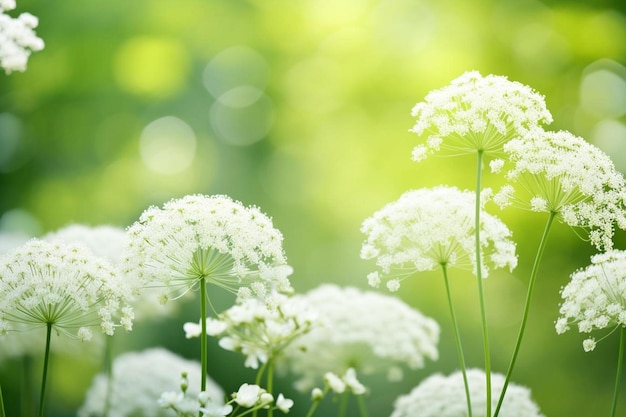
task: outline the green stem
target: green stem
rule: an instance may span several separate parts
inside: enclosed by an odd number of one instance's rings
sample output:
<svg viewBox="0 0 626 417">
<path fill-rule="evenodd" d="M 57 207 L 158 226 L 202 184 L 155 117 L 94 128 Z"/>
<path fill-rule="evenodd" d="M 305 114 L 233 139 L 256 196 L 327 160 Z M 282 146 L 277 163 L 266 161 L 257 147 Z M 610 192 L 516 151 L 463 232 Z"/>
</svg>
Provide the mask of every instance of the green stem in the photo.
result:
<svg viewBox="0 0 626 417">
<path fill-rule="evenodd" d="M 477 170 L 476 179 L 475 202 L 475 242 L 476 270 L 482 329 L 485 367 L 486 383 L 486 416 L 491 417 L 491 398 L 492 394 L 491 390 L 491 372 L 490 353 L 485 301 L 482 279 L 482 270 L 480 238 L 480 218 L 481 206 L 480 202 L 481 184 L 481 179 L 483 159 L 483 150 L 478 150 L 477 155 Z"/>
<path fill-rule="evenodd" d="M 368 417 L 367 406 L 366 408 L 365 402 L 363 398 L 363 395 L 358 395 L 357 398 L 357 402 L 359 409 L 361 417 Z"/>
<path fill-rule="evenodd" d="M 320 403 L 325 397 L 329 391 L 330 387 L 326 386 L 320 398 L 313 399 L 313 403 L 306 416 L 307 417 L 312 417 Z"/>
<path fill-rule="evenodd" d="M 345 392 L 341 394 L 340 399 L 338 415 L 338 417 L 344 417 L 346 416 L 348 401 L 348 392 Z"/>
<path fill-rule="evenodd" d="M 626 338 L 626 327 L 621 326 L 619 347 L 618 356 L 617 368 L 616 375 L 614 392 L 612 405 L 611 412 L 611 417 L 615 417 L 616 413 L 617 403 L 618 398 L 622 372 L 625 340 Z"/>
<path fill-rule="evenodd" d="M 472 417 L 472 410 L 470 394 L 465 362 L 458 324 L 452 300 L 446 264 L 441 264 L 444 277 L 445 286 L 452 322 L 453 328 L 459 363 L 462 371 L 468 412 L 468 417 Z"/>
<path fill-rule="evenodd" d="M 512 358 L 506 375 L 505 380 L 497 405 L 494 416 L 497 417 L 503 402 L 506 392 L 517 358 L 525 331 L 530 308 L 532 294 L 533 292 L 539 268 L 545 249 L 547 242 L 547 240 L 551 227 L 556 216 L 556 212 L 550 212 L 539 245 L 531 272 L 523 314 L 517 339 Z"/>
<path fill-rule="evenodd" d="M 273 390 L 273 371 L 274 365 L 273 358 L 270 357 L 268 361 L 267 376 L 267 383 L 266 388 L 267 390 L 270 394 L 274 395 Z M 268 417 L 272 417 L 274 408 L 273 406 L 270 406 L 267 413 Z"/>
<path fill-rule="evenodd" d="M 0 387 L 0 417 L 5 417 L 5 413 L 4 406 L 3 398 L 1 386 Z"/>
<path fill-rule="evenodd" d="M 103 413 L 103 417 L 107 417 L 109 413 L 111 404 L 111 399 L 113 383 L 113 363 L 112 365 L 113 357 L 112 349 L 113 337 L 107 337 L 105 342 L 104 363 L 105 370 L 107 377 L 107 383 L 106 388 L 105 401 Z"/>
<path fill-rule="evenodd" d="M 43 370 L 41 389 L 40 395 L 39 410 L 38 417 L 43 417 L 44 403 L 46 384 L 48 368 L 50 348 L 51 334 L 52 327 L 52 323 L 47 323 L 46 341 Z"/>
<path fill-rule="evenodd" d="M 206 391 L 207 369 L 207 332 L 206 325 L 207 311 L 206 300 L 207 296 L 206 291 L 206 279 L 204 276 L 200 278 L 200 288 L 201 310 L 201 338 L 200 343 L 201 355 L 201 391 Z M 203 413 L 200 410 L 199 415 L 201 417 Z"/>
</svg>

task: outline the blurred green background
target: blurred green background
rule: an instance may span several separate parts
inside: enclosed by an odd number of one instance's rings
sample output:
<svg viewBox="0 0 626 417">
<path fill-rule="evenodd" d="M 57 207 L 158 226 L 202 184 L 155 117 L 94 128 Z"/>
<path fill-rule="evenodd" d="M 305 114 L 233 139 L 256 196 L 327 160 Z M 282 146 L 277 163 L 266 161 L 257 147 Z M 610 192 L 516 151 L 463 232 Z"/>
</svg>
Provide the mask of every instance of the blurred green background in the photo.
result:
<svg viewBox="0 0 626 417">
<path fill-rule="evenodd" d="M 145 208 L 191 193 L 226 194 L 244 203 L 261 206 L 283 233 L 286 253 L 295 271 L 291 281 L 299 293 L 326 282 L 367 288 L 365 276 L 373 266 L 359 259 L 361 221 L 409 189 L 445 183 L 465 188 L 473 187 L 473 159 L 431 158 L 417 165 L 410 160 L 411 150 L 420 139 L 407 131 L 414 125 L 409 110 L 432 89 L 442 87 L 467 70 L 503 75 L 529 85 L 544 94 L 555 121 L 550 128 L 569 130 L 607 151 L 622 172 L 626 172 L 626 9 L 624 0 L 587 1 L 481 0 L 158 0 L 58 1 L 20 0 L 12 16 L 28 11 L 41 19 L 36 33 L 45 40 L 46 49 L 31 56 L 27 72 L 0 76 L 0 231 L 21 231 L 33 237 L 71 223 L 130 225 Z M 559 289 L 575 269 L 587 265 L 593 249 L 562 224 L 553 229 L 536 290 L 526 336 L 513 380 L 529 387 L 546 417 L 608 415 L 613 386 L 618 338 L 612 334 L 591 353 L 583 353 L 580 336 L 574 331 L 557 337 L 553 325 L 558 313 Z M 515 234 L 521 262 L 514 274 L 496 273 L 485 282 L 495 371 L 504 373 L 513 347 L 534 252 L 545 220 L 539 215 L 508 211 L 500 213 Z M 370 416 L 388 416 L 393 400 L 433 372 L 451 373 L 457 365 L 441 276 L 433 272 L 406 282 L 397 295 L 441 323 L 440 359 L 396 384 L 370 380 Z M 73 416 L 98 365 L 60 356 L 52 364 L 48 416 Z M 195 359 L 198 346 L 182 337 L 181 323 L 197 319 L 196 306 L 187 306 L 175 317 L 135 325 L 136 330 L 120 338 L 119 351 L 162 345 Z M 454 272 L 452 281 L 470 366 L 483 367 L 475 284 L 471 278 Z M 236 390 L 247 374 L 241 358 L 211 344 L 215 364 L 209 370 L 228 392 Z M 4 362 L 0 367 L 8 416 L 15 409 L 18 365 Z M 308 399 L 292 393 L 297 402 L 292 415 L 303 415 Z M 626 385 L 623 389 L 617 414 L 626 415 Z M 626 237 L 618 232 L 615 247 L 626 249 Z M 289 380 L 278 382 L 289 391 Z M 40 364 L 32 364 L 37 379 Z"/>
</svg>

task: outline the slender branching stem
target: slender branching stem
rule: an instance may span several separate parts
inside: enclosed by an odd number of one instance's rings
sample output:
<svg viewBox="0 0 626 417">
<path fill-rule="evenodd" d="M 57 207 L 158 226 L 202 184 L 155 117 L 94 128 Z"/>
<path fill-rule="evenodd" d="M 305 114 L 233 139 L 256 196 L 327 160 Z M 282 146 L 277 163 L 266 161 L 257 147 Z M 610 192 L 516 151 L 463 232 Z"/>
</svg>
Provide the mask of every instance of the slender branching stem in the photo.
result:
<svg viewBox="0 0 626 417">
<path fill-rule="evenodd" d="M 532 269 L 523 313 L 519 331 L 513 354 L 507 371 L 504 384 L 495 410 L 494 417 L 497 417 L 503 402 L 517 358 L 525 331 L 530 308 L 532 294 L 533 292 L 539 268 L 546 246 L 549 233 L 554 220 L 556 216 L 556 212 L 550 212 L 549 216 L 546 223 L 538 248 Z"/>
<path fill-rule="evenodd" d="M 43 371 L 41 389 L 40 393 L 39 410 L 38 416 L 43 417 L 44 413 L 44 404 L 46 384 L 48 370 L 50 349 L 52 323 L 47 323 L 46 334 L 46 341 L 44 357 Z"/>
<path fill-rule="evenodd" d="M 306 413 L 306 417 L 312 417 L 316 410 L 319 405 L 325 396 L 326 396 L 330 389 L 327 385 L 322 394 L 319 398 L 314 398 L 311 406 L 307 414 Z"/>
<path fill-rule="evenodd" d="M 207 331 L 206 327 L 207 309 L 207 305 L 206 298 L 207 300 L 206 285 L 206 279 L 203 275 L 200 279 L 200 288 L 201 310 L 201 338 L 200 343 L 201 355 L 201 391 L 206 391 L 207 369 Z M 202 417 L 202 412 L 200 411 L 198 416 Z"/>
<path fill-rule="evenodd" d="M 621 325 L 620 334 L 620 340 L 619 345 L 617 366 L 613 398 L 610 417 L 615 417 L 616 415 L 617 402 L 619 394 L 619 390 L 621 381 L 623 362 L 625 340 L 626 338 L 626 327 Z"/>
<path fill-rule="evenodd" d="M 358 395 L 357 398 L 357 402 L 361 417 L 368 417 L 368 414 L 367 409 L 363 395 Z"/>
<path fill-rule="evenodd" d="M 267 377 L 266 382 L 266 388 L 269 393 L 273 395 L 274 395 L 273 390 L 273 374 L 274 362 L 272 357 L 270 357 L 268 361 Z M 272 417 L 274 408 L 273 406 L 270 406 L 267 413 L 268 417 Z"/>
<path fill-rule="evenodd" d="M 490 353 L 488 331 L 485 301 L 482 278 L 482 257 L 480 241 L 480 219 L 481 205 L 480 201 L 481 187 L 483 156 L 483 150 L 478 150 L 477 155 L 477 172 L 476 176 L 475 205 L 475 240 L 476 272 L 482 329 L 484 354 L 486 385 L 486 416 L 491 417 L 491 368 Z"/>
<path fill-rule="evenodd" d="M 4 406 L 3 398 L 1 386 L 0 387 L 0 417 L 5 417 L 5 413 Z"/>
<path fill-rule="evenodd" d="M 465 362 L 458 324 L 456 315 L 452 300 L 446 264 L 442 263 L 441 265 L 443 273 L 448 303 L 450 311 L 455 341 L 459 363 L 462 372 L 468 413 L 468 417 L 472 417 L 472 410 L 470 394 Z"/>
<path fill-rule="evenodd" d="M 347 392 L 343 392 L 340 396 L 339 408 L 338 413 L 338 417 L 344 417 L 346 416 L 349 397 L 349 393 L 346 391 Z"/>
</svg>

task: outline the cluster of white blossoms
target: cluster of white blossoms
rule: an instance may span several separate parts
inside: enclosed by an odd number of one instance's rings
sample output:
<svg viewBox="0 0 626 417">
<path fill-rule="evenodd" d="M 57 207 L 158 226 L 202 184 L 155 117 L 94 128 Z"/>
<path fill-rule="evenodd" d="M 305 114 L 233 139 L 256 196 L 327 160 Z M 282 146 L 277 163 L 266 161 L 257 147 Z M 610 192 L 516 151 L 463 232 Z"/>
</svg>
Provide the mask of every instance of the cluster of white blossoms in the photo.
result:
<svg viewBox="0 0 626 417">
<path fill-rule="evenodd" d="M 539 128 L 531 130 L 525 137 L 513 139 L 504 145 L 504 150 L 513 166 L 505 175 L 510 184 L 497 193 L 494 199 L 502 208 L 512 203 L 534 211 L 558 213 L 564 222 L 570 226 L 588 229 L 591 242 L 599 249 L 612 249 L 613 243 L 614 225 L 626 230 L 626 187 L 623 175 L 615 167 L 609 156 L 595 146 L 566 131 L 552 132 Z"/>
<path fill-rule="evenodd" d="M 88 226 L 80 224 L 71 224 L 52 232 L 48 233 L 41 238 L 48 241 L 83 245 L 90 250 L 96 255 L 107 260 L 115 265 L 121 261 L 123 252 L 126 246 L 128 238 L 126 231 L 122 228 L 110 225 Z"/>
<path fill-rule="evenodd" d="M 232 394 L 232 402 L 233 402 L 240 406 L 248 408 L 267 408 L 274 407 L 287 414 L 294 403 L 292 399 L 287 399 L 281 392 L 274 402 L 274 396 L 258 385 L 245 383 L 240 386 L 237 392 Z"/>
<path fill-rule="evenodd" d="M 111 266 L 80 246 L 67 245 L 34 239 L 0 257 L 0 333 L 13 330 L 22 330 L 50 326 L 58 332 L 84 340 L 90 339 L 92 335 L 90 327 L 99 326 L 104 334 L 113 335 L 116 327 L 121 326 L 128 330 L 132 330 L 133 310 L 128 304 L 131 294 L 130 288 L 122 281 Z"/>
<path fill-rule="evenodd" d="M 172 297 L 178 297 L 197 288 L 202 277 L 208 283 L 224 288 L 243 298 L 253 295 L 262 298 L 273 289 L 286 293 L 292 290 L 288 277 L 293 270 L 287 265 L 282 246 L 283 235 L 273 227 L 271 219 L 255 207 L 246 207 L 226 196 L 190 195 L 169 201 L 162 208 L 150 207 L 142 213 L 139 220 L 128 229 L 129 241 L 123 260 L 123 274 L 136 277 L 148 287 L 163 287 L 162 302 Z"/>
<path fill-rule="evenodd" d="M 15 0 L 0 0 L 0 65 L 8 75 L 13 71 L 25 71 L 30 54 L 34 51 L 41 51 L 44 47 L 44 41 L 36 35 L 33 29 L 38 26 L 38 18 L 29 13 L 22 13 L 15 19 L 5 13 L 6 11 L 15 9 L 16 5 Z"/>
<path fill-rule="evenodd" d="M 104 415 L 107 392 L 110 386 L 110 397 L 108 401 L 108 417 L 128 417 L 132 416 L 151 417 L 162 417 L 171 416 L 170 412 L 162 408 L 158 402 L 163 393 L 178 389 L 181 384 L 181 374 L 185 373 L 187 378 L 186 387 L 188 398 L 195 398 L 191 402 L 195 407 L 197 417 L 199 404 L 197 400 L 200 393 L 201 370 L 199 362 L 185 359 L 163 348 L 153 348 L 138 352 L 129 352 L 121 354 L 115 358 L 112 366 L 113 381 L 109 384 L 108 376 L 104 373 L 96 375 L 87 393 L 84 401 L 78 412 L 78 417 L 99 417 Z M 217 406 L 224 406 L 224 392 L 215 382 L 207 377 L 207 387 L 202 396 L 208 398 Z M 177 403 L 185 401 L 178 394 L 175 398 Z"/>
<path fill-rule="evenodd" d="M 424 380 L 408 394 L 400 396 L 396 399 L 391 417 L 466 417 L 468 412 L 462 372 L 458 371 L 448 376 L 437 374 L 432 375 Z M 530 389 L 516 384 L 509 384 L 506 395 L 499 413 L 500 417 L 543 417 L 538 406 L 532 401 Z M 473 416 L 486 416 L 486 390 L 485 371 L 477 369 L 468 369 L 467 372 Z M 503 375 L 496 373 L 492 373 L 491 385 L 493 394 L 492 398 L 494 409 L 497 403 L 498 396 L 504 384 L 505 379 Z"/>
<path fill-rule="evenodd" d="M 207 335 L 219 337 L 219 345 L 226 350 L 240 352 L 246 357 L 244 366 L 257 369 L 260 363 L 265 363 L 270 359 L 275 357 L 296 338 L 308 332 L 316 321 L 317 315 L 303 300 L 291 298 L 282 294 L 274 293 L 265 302 L 254 298 L 241 299 L 233 306 L 220 314 L 217 319 L 207 317 Z M 184 328 L 187 338 L 199 337 L 201 333 L 201 326 L 197 323 L 185 323 Z"/>
<path fill-rule="evenodd" d="M 591 257 L 591 264 L 585 268 L 576 271 L 572 274 L 569 283 L 560 291 L 563 301 L 560 307 L 560 316 L 555 325 L 558 335 L 570 329 L 570 323 L 576 323 L 580 333 L 587 333 L 609 327 L 626 326 L 626 251 L 612 250 L 605 253 L 597 254 Z M 583 343 L 584 351 L 592 351 L 596 345 L 595 338 L 589 337 Z"/>
<path fill-rule="evenodd" d="M 296 386 L 299 390 L 305 391 L 321 384 L 326 373 L 330 372 L 336 375 L 343 375 L 350 367 L 360 374 L 385 373 L 392 379 L 402 379 L 402 365 L 415 370 L 424 366 L 425 359 L 436 360 L 438 356 L 439 327 L 436 321 L 423 315 L 395 297 L 350 287 L 344 288 L 330 284 L 325 284 L 302 295 L 294 295 L 295 302 L 303 302 L 314 308 L 318 316 L 318 324 L 307 333 L 294 340 L 277 359 L 279 369 L 288 369 L 297 377 Z"/>
<path fill-rule="evenodd" d="M 401 280 L 416 272 L 433 270 L 440 266 L 470 269 L 476 274 L 475 243 L 475 197 L 473 192 L 460 190 L 455 187 L 440 186 L 433 188 L 425 188 L 406 192 L 397 201 L 390 203 L 363 222 L 361 231 L 368 236 L 361 249 L 361 257 L 366 260 L 375 259 L 380 271 L 373 272 L 368 275 L 369 284 L 377 288 L 382 278 L 388 279 L 387 286 L 392 292 L 399 288 Z M 517 260 L 515 243 L 510 239 L 511 233 L 504 223 L 496 217 L 483 211 L 481 215 L 481 252 L 483 268 L 483 278 L 488 276 L 488 263 L 497 268 L 508 267 L 511 271 L 517 264 Z M 483 201 L 487 200 L 489 194 L 485 193 Z"/>
<path fill-rule="evenodd" d="M 417 119 L 412 131 L 419 135 L 427 134 L 426 143 L 416 146 L 413 151 L 413 159 L 419 162 L 435 151 L 444 150 L 455 155 L 473 153 L 480 150 L 492 155 L 501 154 L 503 144 L 510 139 L 522 135 L 530 129 L 541 124 L 548 124 L 552 122 L 552 116 L 546 108 L 544 97 L 527 86 L 517 82 L 509 81 L 506 77 L 491 75 L 484 77 L 476 71 L 469 71 L 454 80 L 448 86 L 430 92 L 423 101 L 414 106 L 412 114 Z"/>
</svg>

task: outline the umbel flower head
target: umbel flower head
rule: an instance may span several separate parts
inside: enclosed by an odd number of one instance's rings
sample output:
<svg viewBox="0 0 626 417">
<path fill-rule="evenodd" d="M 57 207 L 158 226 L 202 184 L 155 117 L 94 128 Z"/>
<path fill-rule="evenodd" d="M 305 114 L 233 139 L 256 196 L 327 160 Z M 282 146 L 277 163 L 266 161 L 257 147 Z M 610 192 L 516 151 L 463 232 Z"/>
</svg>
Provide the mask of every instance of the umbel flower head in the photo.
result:
<svg viewBox="0 0 626 417">
<path fill-rule="evenodd" d="M 262 298 L 272 289 L 287 292 L 292 290 L 288 279 L 291 269 L 287 264 L 282 245 L 282 234 L 273 227 L 271 220 L 256 207 L 246 207 L 226 196 L 190 195 L 169 201 L 161 208 L 151 207 L 144 211 L 139 220 L 128 229 L 129 242 L 123 263 L 124 274 L 137 276 L 148 287 L 162 286 L 164 290 L 163 301 L 171 297 L 178 297 L 198 287 L 200 280 L 204 278 L 206 282 L 224 288 L 245 298 L 253 294 Z"/>
<path fill-rule="evenodd" d="M 391 417 L 467 417 L 467 405 L 462 372 L 458 371 L 446 377 L 440 374 L 432 375 L 424 380 L 408 394 L 400 396 L 396 399 Z M 509 384 L 499 415 L 503 417 L 543 417 L 538 406 L 532 401 L 530 389 L 514 384 Z M 486 416 L 485 398 L 486 396 L 485 371 L 476 369 L 467 369 L 467 375 L 473 414 L 477 416 Z M 492 373 L 492 399 L 494 409 L 497 404 L 499 394 L 504 384 L 504 376 L 497 373 Z"/>
<path fill-rule="evenodd" d="M 609 327 L 626 326 L 626 251 L 612 250 L 605 253 L 595 255 L 591 257 L 591 264 L 585 268 L 577 270 L 571 275 L 570 282 L 560 291 L 563 301 L 559 308 L 560 316 L 556 323 L 556 330 L 559 335 L 570 329 L 570 324 L 575 323 L 580 333 L 587 333 Z M 591 351 L 596 347 L 596 340 L 592 337 L 588 337 L 583 343 L 584 351 Z"/>
<path fill-rule="evenodd" d="M 70 224 L 62 228 L 44 235 L 42 239 L 47 241 L 76 244 L 82 244 L 96 255 L 107 260 L 113 264 L 117 264 L 121 261 L 123 252 L 128 238 L 126 231 L 122 228 L 109 225 L 89 226 L 78 224 Z"/>
<path fill-rule="evenodd" d="M 504 187 L 493 199 L 502 207 L 513 204 L 539 212 L 550 212 L 558 214 L 563 221 L 570 226 L 583 228 L 589 230 L 589 239 L 599 249 L 611 249 L 613 245 L 612 239 L 615 225 L 622 229 L 626 229 L 626 187 L 623 175 L 617 171 L 611 159 L 597 147 L 566 131 L 552 132 L 538 128 L 531 131 L 523 137 L 511 140 L 503 147 L 513 165 L 506 175 L 510 184 Z"/>
<path fill-rule="evenodd" d="M 37 37 L 33 29 L 38 26 L 38 18 L 29 13 L 23 13 L 15 19 L 4 13 L 8 10 L 12 10 L 16 7 L 15 0 L 0 0 L 0 65 L 8 75 L 13 71 L 25 71 L 28 59 L 32 51 L 41 51 L 44 47 L 44 43 L 42 39 Z"/>
<path fill-rule="evenodd" d="M 436 321 L 423 315 L 400 300 L 391 296 L 350 287 L 344 288 L 330 284 L 325 284 L 302 295 L 293 296 L 296 302 L 300 300 L 313 308 L 318 316 L 318 323 L 307 333 L 294 340 L 277 360 L 277 365 L 283 369 L 289 369 L 297 378 L 296 387 L 304 391 L 321 385 L 325 374 L 343 375 L 352 367 L 357 374 L 386 374 L 389 379 L 402 379 L 402 366 L 414 369 L 423 368 L 426 359 L 436 360 L 438 356 L 439 327 Z"/>
<path fill-rule="evenodd" d="M 227 350 L 240 352 L 246 357 L 244 366 L 257 369 L 260 363 L 266 363 L 269 359 L 277 357 L 285 348 L 297 338 L 309 331 L 316 321 L 317 316 L 309 306 L 300 299 L 289 297 L 283 294 L 273 293 L 265 303 L 255 298 L 240 300 L 233 306 L 220 314 L 217 319 L 207 318 L 207 333 L 211 336 L 219 337 L 219 345 Z M 200 336 L 200 325 L 196 323 L 186 323 L 184 327 L 187 338 Z"/>
<path fill-rule="evenodd" d="M 380 270 L 369 274 L 368 278 L 370 285 L 377 287 L 383 277 L 389 279 L 387 286 L 392 292 L 399 288 L 401 280 L 416 272 L 432 270 L 440 266 L 464 268 L 476 271 L 474 226 L 475 222 L 475 197 L 473 192 L 460 190 L 455 187 L 440 186 L 433 188 L 424 188 L 406 192 L 398 200 L 387 205 L 362 223 L 361 231 L 368 236 L 361 249 L 361 257 L 366 260 L 375 259 Z M 511 231 L 496 217 L 484 212 L 480 215 L 481 225 L 481 250 L 484 277 L 488 276 L 488 263 L 497 268 L 507 267 L 512 270 L 517 264 L 514 242 L 510 241 Z M 488 200 L 486 193 L 482 201 Z"/>
<path fill-rule="evenodd" d="M 499 155 L 505 142 L 524 133 L 528 130 L 540 124 L 552 122 L 552 116 L 546 108 L 544 97 L 521 83 L 510 81 L 504 76 L 489 75 L 484 78 L 478 71 L 471 71 L 463 74 L 445 87 L 430 92 L 423 101 L 414 106 L 412 114 L 417 120 L 411 131 L 419 135 L 426 135 L 426 142 L 415 147 L 413 151 L 413 159 L 419 162 L 435 151 L 444 150 L 454 155 L 467 154 L 475 154 L 479 149 L 490 155 Z"/>
<path fill-rule="evenodd" d="M 178 391 L 181 381 L 181 374 L 186 373 L 185 389 L 188 401 L 190 397 L 197 398 L 200 393 L 201 370 L 199 362 L 185 359 L 163 348 L 152 348 L 139 352 L 127 352 L 116 357 L 113 363 L 113 380 L 110 386 L 109 410 L 107 416 L 112 417 L 163 417 L 172 416 L 171 412 L 164 409 L 159 405 L 159 400 L 164 392 Z M 98 417 L 104 415 L 107 387 L 109 382 L 106 374 L 98 374 L 93 380 L 83 404 L 78 412 L 78 417 Z M 216 405 L 223 405 L 224 392 L 215 382 L 207 377 L 207 388 L 204 394 Z M 177 404 L 184 400 L 184 396 L 176 395 L 172 400 Z M 199 404 L 196 399 L 195 404 L 197 417 Z"/>
<path fill-rule="evenodd" d="M 24 330 L 49 326 L 58 332 L 84 340 L 90 339 L 92 334 L 90 329 L 95 326 L 99 326 L 104 334 L 113 335 L 115 328 L 120 325 L 130 331 L 132 327 L 133 312 L 127 303 L 130 296 L 130 290 L 118 277 L 111 266 L 82 247 L 48 242 L 34 239 L 4 255 L 0 259 L 0 333 L 12 330 Z M 116 321 L 117 316 L 122 316 L 118 324 Z"/>
</svg>

